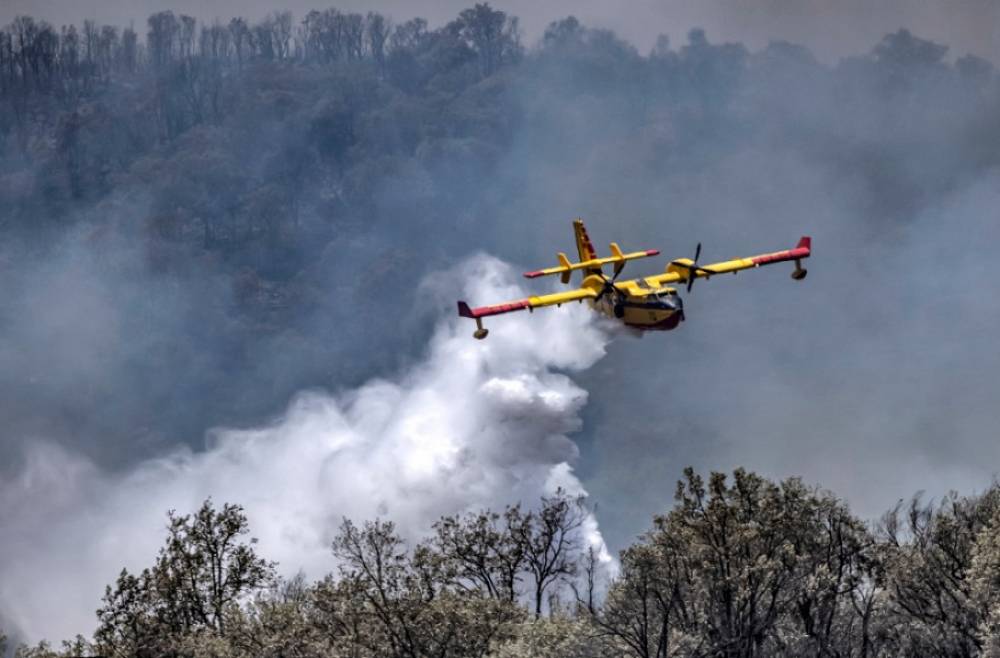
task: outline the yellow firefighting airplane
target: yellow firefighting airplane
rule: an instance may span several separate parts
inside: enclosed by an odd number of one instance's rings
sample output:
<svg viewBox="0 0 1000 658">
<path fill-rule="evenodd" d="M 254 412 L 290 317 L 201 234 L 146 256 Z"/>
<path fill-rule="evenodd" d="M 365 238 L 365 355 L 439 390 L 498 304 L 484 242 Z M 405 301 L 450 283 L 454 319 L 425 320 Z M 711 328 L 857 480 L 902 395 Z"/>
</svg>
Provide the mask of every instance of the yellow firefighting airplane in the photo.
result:
<svg viewBox="0 0 1000 658">
<path fill-rule="evenodd" d="M 696 278 L 728 273 L 780 262 L 794 261 L 795 269 L 791 275 L 794 280 L 803 280 L 807 273 L 800 262 L 811 255 L 811 237 L 802 237 L 794 249 L 720 262 L 705 266 L 697 265 L 702 245 L 698 243 L 693 260 L 684 258 L 671 261 L 663 274 L 617 282 L 626 261 L 659 255 L 658 249 L 624 253 L 615 242 L 610 243 L 611 257 L 598 258 L 581 219 L 573 221 L 579 262 L 570 262 L 565 253 L 558 253 L 559 266 L 523 274 L 528 279 L 560 273 L 562 283 L 569 283 L 573 271 L 582 269 L 583 281 L 579 288 L 565 292 L 532 297 L 495 305 L 471 308 L 463 301 L 458 301 L 458 315 L 476 320 L 475 338 L 483 340 L 489 333 L 482 323 L 482 317 L 585 300 L 596 310 L 638 330 L 672 330 L 685 319 L 682 300 L 668 284 L 684 282 L 689 293 Z M 603 271 L 603 266 L 613 264 L 613 276 L 608 280 Z"/>
</svg>

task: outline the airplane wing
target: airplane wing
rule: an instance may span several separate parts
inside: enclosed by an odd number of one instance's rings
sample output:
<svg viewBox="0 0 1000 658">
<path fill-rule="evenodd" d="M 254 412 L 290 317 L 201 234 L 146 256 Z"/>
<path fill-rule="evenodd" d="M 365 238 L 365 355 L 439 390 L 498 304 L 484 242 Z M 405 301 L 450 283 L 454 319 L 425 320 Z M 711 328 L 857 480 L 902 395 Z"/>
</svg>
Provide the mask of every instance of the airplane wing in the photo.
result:
<svg viewBox="0 0 1000 658">
<path fill-rule="evenodd" d="M 477 319 L 488 316 L 555 305 L 560 305 L 564 303 L 597 297 L 598 292 L 588 287 L 583 287 L 574 290 L 546 295 L 530 297 L 500 304 L 474 308 L 470 308 L 466 302 L 458 301 L 458 314 L 462 317 Z"/>
<path fill-rule="evenodd" d="M 555 274 L 561 274 L 562 283 L 569 283 L 572 271 L 583 269 L 589 271 L 595 270 L 599 271 L 604 265 L 614 264 L 616 273 L 620 272 L 626 261 L 659 255 L 659 250 L 653 249 L 627 253 L 623 253 L 621 249 L 617 243 L 613 242 L 609 244 L 613 255 L 605 258 L 596 258 L 574 263 L 570 262 L 566 254 L 561 252 L 556 255 L 561 265 L 555 267 L 523 273 L 525 278 L 535 278 Z"/>
<path fill-rule="evenodd" d="M 793 273 L 793 278 L 800 279 L 805 276 L 806 270 L 800 267 L 799 261 L 811 256 L 811 237 L 802 237 L 795 248 L 776 252 L 725 261 L 702 266 L 687 258 L 672 260 L 664 274 L 644 278 L 645 284 L 653 286 L 662 286 L 682 282 L 692 283 L 695 278 L 706 278 L 719 274 L 731 273 L 780 262 L 796 261 L 796 269 Z"/>
</svg>

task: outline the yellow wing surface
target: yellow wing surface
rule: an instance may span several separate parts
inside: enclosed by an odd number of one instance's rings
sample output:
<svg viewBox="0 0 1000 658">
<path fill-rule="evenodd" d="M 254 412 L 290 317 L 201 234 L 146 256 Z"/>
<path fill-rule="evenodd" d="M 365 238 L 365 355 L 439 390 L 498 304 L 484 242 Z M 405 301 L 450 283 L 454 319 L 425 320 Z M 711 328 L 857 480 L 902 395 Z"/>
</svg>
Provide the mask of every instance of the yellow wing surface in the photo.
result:
<svg viewBox="0 0 1000 658">
<path fill-rule="evenodd" d="M 653 287 L 660 287 L 676 283 L 685 282 L 689 284 L 696 278 L 708 278 L 716 274 L 734 273 L 743 270 L 780 262 L 796 261 L 796 268 L 792 275 L 796 279 L 804 278 L 806 270 L 801 268 L 800 261 L 811 256 L 811 237 L 802 237 L 795 248 L 781 251 L 724 261 L 703 266 L 697 265 L 695 261 L 686 258 L 673 260 L 668 265 L 665 273 L 643 278 L 646 285 Z M 623 286 L 639 282 L 637 280 L 622 282 Z"/>
<path fill-rule="evenodd" d="M 458 302 L 459 316 L 476 319 L 488 316 L 555 305 L 560 305 L 564 303 L 597 297 L 599 291 L 585 286 L 571 291 L 539 296 L 534 296 L 501 304 L 472 308 L 462 301 Z"/>
<path fill-rule="evenodd" d="M 598 272 L 605 265 L 614 264 L 616 272 L 620 270 L 626 261 L 658 255 L 660 250 L 646 250 L 628 253 L 623 253 L 617 243 L 611 242 L 610 247 L 613 256 L 602 258 L 594 258 L 574 263 L 570 262 L 566 254 L 561 252 L 557 255 L 560 265 L 556 267 L 523 273 L 525 278 L 534 278 L 556 274 L 561 274 L 562 283 L 568 283 L 572 272 L 578 270 Z"/>
</svg>

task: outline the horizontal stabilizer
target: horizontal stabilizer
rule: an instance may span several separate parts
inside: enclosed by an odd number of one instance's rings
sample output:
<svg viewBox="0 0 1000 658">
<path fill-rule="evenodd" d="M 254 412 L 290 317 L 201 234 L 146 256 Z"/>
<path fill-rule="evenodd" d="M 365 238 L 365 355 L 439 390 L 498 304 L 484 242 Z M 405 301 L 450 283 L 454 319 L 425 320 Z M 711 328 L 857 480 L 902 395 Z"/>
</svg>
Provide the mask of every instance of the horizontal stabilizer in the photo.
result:
<svg viewBox="0 0 1000 658">
<path fill-rule="evenodd" d="M 535 271 L 525 272 L 523 277 L 530 278 L 535 278 L 548 275 L 568 273 L 576 270 L 599 269 L 604 265 L 613 264 L 618 265 L 630 260 L 659 255 L 660 251 L 655 249 L 627 253 L 623 253 L 617 244 L 611 243 L 612 257 L 598 258 L 577 262 L 570 262 L 564 253 L 558 254 L 559 266 Z"/>
</svg>

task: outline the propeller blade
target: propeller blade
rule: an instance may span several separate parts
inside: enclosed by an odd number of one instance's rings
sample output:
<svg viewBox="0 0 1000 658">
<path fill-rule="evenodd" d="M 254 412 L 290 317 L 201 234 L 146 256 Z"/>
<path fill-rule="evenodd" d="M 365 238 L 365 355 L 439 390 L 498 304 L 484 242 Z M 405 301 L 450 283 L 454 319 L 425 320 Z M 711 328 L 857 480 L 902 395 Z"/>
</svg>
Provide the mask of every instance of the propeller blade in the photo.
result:
<svg viewBox="0 0 1000 658">
<path fill-rule="evenodd" d="M 698 266 L 697 262 L 700 256 L 702 248 L 702 244 L 699 242 L 696 246 L 695 256 L 691 264 L 682 264 L 688 269 L 687 284 L 687 292 L 691 292 L 695 278 L 697 278 L 697 272 L 700 271 L 711 274 L 715 274 L 718 273 L 709 269 Z"/>
<path fill-rule="evenodd" d="M 690 265 L 686 265 L 688 271 L 686 291 L 690 293 L 693 286 L 693 282 L 697 276 L 697 271 L 698 269 L 697 262 L 700 256 L 702 245 L 699 241 L 696 246 L 695 254 L 692 262 Z"/>
<path fill-rule="evenodd" d="M 610 290 L 615 290 L 613 284 L 613 279 L 609 281 L 603 271 L 599 271 L 598 274 L 604 280 L 604 285 L 601 290 L 598 294 L 594 299 L 595 303 L 601 300 L 604 295 Z"/>
</svg>

